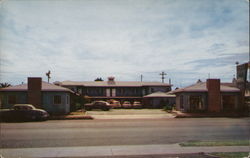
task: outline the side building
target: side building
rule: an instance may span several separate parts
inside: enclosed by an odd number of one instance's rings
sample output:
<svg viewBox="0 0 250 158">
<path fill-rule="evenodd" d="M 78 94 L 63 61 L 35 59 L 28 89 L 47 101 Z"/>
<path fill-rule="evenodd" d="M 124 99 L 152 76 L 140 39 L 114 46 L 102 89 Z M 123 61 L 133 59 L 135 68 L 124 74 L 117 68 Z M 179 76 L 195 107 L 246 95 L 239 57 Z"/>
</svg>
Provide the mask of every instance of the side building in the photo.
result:
<svg viewBox="0 0 250 158">
<path fill-rule="evenodd" d="M 205 82 L 198 81 L 197 83 L 190 86 L 172 91 L 172 93 L 176 94 L 176 106 L 177 110 L 178 110 L 186 112 L 202 112 L 200 111 L 209 112 L 226 112 L 240 110 L 244 109 L 244 105 L 242 102 L 242 95 L 240 89 L 235 87 L 229 86 L 223 83 L 220 83 L 220 79 L 209 79 Z"/>
<path fill-rule="evenodd" d="M 35 106 L 36 108 L 40 108 L 45 110 L 50 113 L 55 114 L 66 114 L 70 112 L 71 95 L 75 93 L 69 89 L 44 82 L 43 82 L 41 78 L 37 77 L 31 77 L 33 78 L 28 78 L 28 84 L 24 84 L 3 88 L 1 88 L 0 91 L 1 108 L 11 108 L 15 104 L 31 104 Z"/>
<path fill-rule="evenodd" d="M 71 89 L 73 91 L 81 95 L 89 97 L 91 101 L 100 100 L 106 100 L 114 99 L 120 101 L 121 103 L 125 101 L 130 101 L 132 104 L 134 101 L 138 101 L 143 102 L 143 97 L 147 95 L 151 94 L 155 92 L 167 92 L 171 91 L 171 85 L 166 83 L 156 82 L 152 82 L 120 81 L 115 81 L 115 77 L 110 77 L 109 76 L 108 81 L 84 81 L 86 82 L 69 81 L 55 82 L 56 85 Z"/>
</svg>

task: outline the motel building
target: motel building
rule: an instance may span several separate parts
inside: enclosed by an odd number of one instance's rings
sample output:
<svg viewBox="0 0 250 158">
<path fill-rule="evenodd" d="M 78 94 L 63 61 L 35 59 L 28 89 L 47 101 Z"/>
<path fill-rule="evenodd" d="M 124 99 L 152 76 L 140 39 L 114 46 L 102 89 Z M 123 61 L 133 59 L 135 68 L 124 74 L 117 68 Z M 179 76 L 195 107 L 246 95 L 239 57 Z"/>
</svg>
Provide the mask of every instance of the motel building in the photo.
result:
<svg viewBox="0 0 250 158">
<path fill-rule="evenodd" d="M 144 103 L 144 97 L 152 93 L 159 94 L 159 92 L 166 93 L 170 91 L 171 91 L 171 85 L 167 83 L 155 82 L 151 82 L 129 81 L 116 81 L 114 77 L 108 77 L 108 81 L 82 81 L 84 82 L 76 81 L 63 81 L 61 82 L 57 81 L 53 84 L 67 88 L 83 96 L 87 96 L 89 97 L 91 101 L 101 100 L 106 101 L 113 99 L 121 102 L 122 104 L 124 101 L 128 101 L 132 104 L 135 101 L 139 101 L 142 103 Z M 155 107 L 160 107 L 160 105 L 155 105 Z M 161 93 L 159 97 L 163 97 Z M 144 107 L 148 105 L 144 104 Z"/>
</svg>

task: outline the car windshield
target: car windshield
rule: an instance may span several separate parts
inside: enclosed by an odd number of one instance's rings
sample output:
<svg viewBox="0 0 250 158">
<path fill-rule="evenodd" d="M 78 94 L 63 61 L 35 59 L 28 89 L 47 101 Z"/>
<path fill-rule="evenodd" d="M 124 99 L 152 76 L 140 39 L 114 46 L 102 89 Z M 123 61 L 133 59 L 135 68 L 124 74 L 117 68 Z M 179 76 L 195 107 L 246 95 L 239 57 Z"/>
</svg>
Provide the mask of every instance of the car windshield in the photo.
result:
<svg viewBox="0 0 250 158">
<path fill-rule="evenodd" d="M 30 110 L 31 108 L 30 107 L 22 106 L 15 106 L 14 109 L 17 110 Z"/>
</svg>

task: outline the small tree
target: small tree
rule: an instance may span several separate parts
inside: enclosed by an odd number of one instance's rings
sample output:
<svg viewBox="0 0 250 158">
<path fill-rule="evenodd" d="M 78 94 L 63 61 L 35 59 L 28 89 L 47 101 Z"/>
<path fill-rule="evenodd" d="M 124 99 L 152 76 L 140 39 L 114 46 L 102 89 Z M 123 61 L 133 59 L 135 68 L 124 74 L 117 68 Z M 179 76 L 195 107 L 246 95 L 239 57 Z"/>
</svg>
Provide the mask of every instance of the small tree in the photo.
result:
<svg viewBox="0 0 250 158">
<path fill-rule="evenodd" d="M 4 82 L 6 83 L 0 83 L 0 88 L 10 87 L 11 85 L 11 84 Z"/>
</svg>

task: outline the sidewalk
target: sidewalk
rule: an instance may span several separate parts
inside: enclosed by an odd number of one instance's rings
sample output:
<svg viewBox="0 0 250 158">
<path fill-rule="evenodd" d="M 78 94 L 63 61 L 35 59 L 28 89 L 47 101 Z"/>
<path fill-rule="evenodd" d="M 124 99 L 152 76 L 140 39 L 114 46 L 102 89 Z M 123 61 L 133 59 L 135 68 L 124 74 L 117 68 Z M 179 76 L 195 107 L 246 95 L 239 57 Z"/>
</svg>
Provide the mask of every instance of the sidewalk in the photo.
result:
<svg viewBox="0 0 250 158">
<path fill-rule="evenodd" d="M 166 145 L 135 145 L 113 146 L 104 146 L 70 147 L 63 147 L 29 148 L 0 149 L 0 154 L 4 157 L 30 157 L 39 158 L 44 157 L 42 158 L 61 157 L 81 157 L 102 156 L 121 156 L 138 155 L 142 155 L 177 154 L 183 154 L 198 153 L 205 152 L 203 153 L 224 152 L 250 152 L 250 146 L 227 146 L 205 147 L 182 147 L 177 144 L 168 144 Z"/>
</svg>

